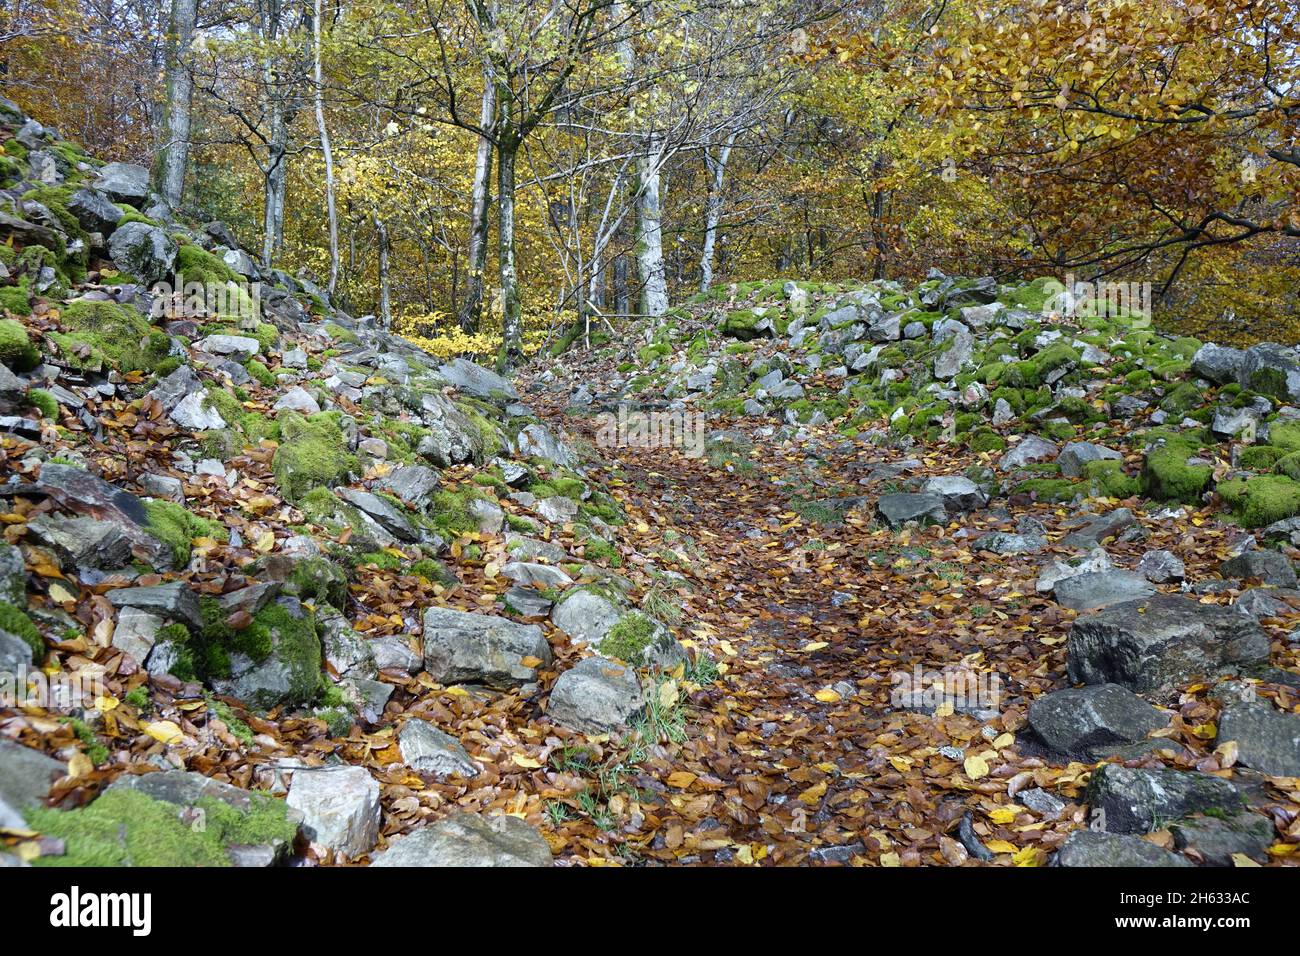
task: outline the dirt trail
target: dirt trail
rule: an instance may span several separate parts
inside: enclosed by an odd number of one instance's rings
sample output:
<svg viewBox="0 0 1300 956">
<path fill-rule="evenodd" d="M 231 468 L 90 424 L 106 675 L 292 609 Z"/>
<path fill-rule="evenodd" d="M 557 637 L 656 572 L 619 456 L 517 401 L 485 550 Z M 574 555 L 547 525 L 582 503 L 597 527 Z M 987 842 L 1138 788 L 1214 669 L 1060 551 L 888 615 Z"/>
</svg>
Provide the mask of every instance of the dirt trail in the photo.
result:
<svg viewBox="0 0 1300 956">
<path fill-rule="evenodd" d="M 870 510 L 850 510 L 842 522 L 814 524 L 792 511 L 788 476 L 796 463 L 760 452 L 741 456 L 730 472 L 673 448 L 617 448 L 615 465 L 604 474 L 631 517 L 630 543 L 661 566 L 665 549 L 689 556 L 679 634 L 724 666 L 722 679 L 693 695 L 696 717 L 675 761 L 704 782 L 703 800 L 694 797 L 697 786 L 671 801 L 683 819 L 667 826 L 654 844 L 681 860 L 728 861 L 739 846 L 766 863 L 823 862 L 938 862 L 966 851 L 940 833 L 961 819 L 973 785 L 954 782 L 962 769 L 961 747 L 980 748 L 1003 727 L 960 715 L 941 717 L 889 710 L 894 674 L 955 664 L 978 649 L 978 636 L 958 628 L 941 640 L 930 634 L 928 608 L 945 615 L 960 609 L 961 592 L 935 601 L 933 566 L 919 561 L 915 570 L 872 566 Z M 844 459 L 813 469 L 805 476 L 812 485 L 830 486 L 874 462 Z M 913 752 L 928 747 L 927 759 L 945 745 L 960 748 L 921 762 Z M 932 860 L 920 858 L 925 847 L 940 851 Z M 581 432 L 585 424 L 569 419 L 565 426 Z M 929 781 L 919 772 L 926 761 Z"/>
</svg>

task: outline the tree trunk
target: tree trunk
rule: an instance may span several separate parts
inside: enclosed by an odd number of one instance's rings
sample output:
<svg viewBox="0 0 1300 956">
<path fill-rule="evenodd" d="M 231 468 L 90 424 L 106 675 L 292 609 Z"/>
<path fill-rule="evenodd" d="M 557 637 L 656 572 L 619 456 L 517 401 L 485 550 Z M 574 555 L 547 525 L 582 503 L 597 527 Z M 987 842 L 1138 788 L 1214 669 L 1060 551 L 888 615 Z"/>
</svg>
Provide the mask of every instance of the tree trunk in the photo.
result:
<svg viewBox="0 0 1300 956">
<path fill-rule="evenodd" d="M 324 113 L 321 50 L 321 24 L 322 0 L 314 0 L 313 33 L 313 58 L 315 113 L 325 170 L 325 184 L 327 211 L 330 261 L 327 294 L 332 297 L 336 288 L 339 270 L 339 245 L 335 190 L 335 176 L 331 145 Z"/>
<path fill-rule="evenodd" d="M 164 134 L 166 139 L 161 148 L 154 169 L 155 188 L 174 211 L 180 208 L 188 162 L 191 129 L 193 80 L 186 58 L 193 37 L 197 16 L 197 0 L 172 0 L 165 52 L 165 73 Z"/>
<path fill-rule="evenodd" d="M 709 173 L 709 190 L 704 237 L 701 254 L 701 273 L 700 292 L 707 292 L 712 284 L 714 273 L 714 261 L 717 230 L 721 217 L 723 184 L 730 153 L 736 138 L 736 134 L 733 130 L 715 159 L 706 149 L 704 156 L 707 169 Z"/>
<path fill-rule="evenodd" d="M 481 312 L 488 243 L 490 199 L 490 186 L 493 148 L 491 138 L 495 125 L 496 91 L 492 76 L 485 73 L 480 116 L 480 127 L 483 131 L 478 140 L 472 192 L 470 229 L 465 297 L 461 303 L 458 318 L 459 325 L 467 334 L 477 331 Z"/>
<path fill-rule="evenodd" d="M 513 370 L 522 360 L 522 318 L 516 271 L 514 237 L 515 193 L 515 167 L 518 142 L 512 131 L 503 129 L 497 152 L 499 224 L 499 281 L 502 309 L 502 346 L 497 365 L 503 373 Z"/>
<path fill-rule="evenodd" d="M 379 286 L 380 290 L 379 311 L 378 317 L 383 328 L 387 329 L 391 328 L 392 322 L 389 271 L 389 240 L 386 224 L 376 215 L 374 219 L 378 245 L 379 263 Z"/>
</svg>

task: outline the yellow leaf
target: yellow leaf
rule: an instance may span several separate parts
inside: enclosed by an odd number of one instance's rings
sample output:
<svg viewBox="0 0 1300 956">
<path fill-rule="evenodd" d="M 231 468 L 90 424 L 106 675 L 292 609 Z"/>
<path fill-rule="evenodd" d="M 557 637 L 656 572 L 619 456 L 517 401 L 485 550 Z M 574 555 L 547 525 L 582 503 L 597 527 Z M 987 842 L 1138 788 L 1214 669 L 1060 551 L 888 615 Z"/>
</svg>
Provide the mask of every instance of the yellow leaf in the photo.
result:
<svg viewBox="0 0 1300 956">
<path fill-rule="evenodd" d="M 1261 865 L 1243 853 L 1232 853 L 1231 857 L 1234 867 L 1251 868 L 1259 868 Z"/>
<path fill-rule="evenodd" d="M 178 741 L 184 736 L 177 723 L 167 720 L 146 724 L 144 728 L 145 732 L 155 739 L 165 744 L 169 744 Z"/>
<path fill-rule="evenodd" d="M 1036 867 L 1040 865 L 1040 857 L 1039 850 L 1033 846 L 1027 846 L 1016 852 L 1013 858 L 1014 865 L 1018 867 Z"/>
<path fill-rule="evenodd" d="M 669 775 L 666 781 L 668 785 L 680 789 L 687 789 L 697 779 L 696 775 L 685 771 L 678 771 Z"/>
<path fill-rule="evenodd" d="M 521 768 L 530 769 L 537 769 L 543 765 L 535 759 L 518 753 L 512 754 L 512 762 Z"/>
<path fill-rule="evenodd" d="M 678 686 L 675 680 L 670 679 L 662 684 L 659 689 L 658 696 L 659 705 L 664 708 L 671 708 L 677 703 L 678 697 Z"/>
<path fill-rule="evenodd" d="M 807 805 L 812 806 L 819 803 L 828 786 L 828 781 L 824 780 L 819 783 L 807 789 L 799 795 L 799 799 Z"/>
<path fill-rule="evenodd" d="M 994 822 L 1000 824 L 1008 824 L 1014 821 L 1020 810 L 1019 806 L 1013 805 L 1007 805 L 996 809 L 989 814 L 989 818 Z"/>
<path fill-rule="evenodd" d="M 989 767 L 987 761 L 980 755 L 972 755 L 965 758 L 963 766 L 968 777 L 973 780 L 977 780 L 988 775 L 989 771 Z"/>
<path fill-rule="evenodd" d="M 836 691 L 828 687 L 816 692 L 814 696 L 819 701 L 827 703 L 833 703 L 841 700 L 841 695 Z"/>
<path fill-rule="evenodd" d="M 84 776 L 93 771 L 93 764 L 89 757 L 82 753 L 77 751 L 69 760 L 67 767 L 67 776 L 75 778 Z"/>
<path fill-rule="evenodd" d="M 813 652 L 829 646 L 828 642 L 822 641 L 812 641 L 804 645 L 801 649 L 804 652 Z"/>
<path fill-rule="evenodd" d="M 267 530 L 258 535 L 253 544 L 253 549 L 261 553 L 268 553 L 274 548 L 275 542 L 275 537 L 273 531 Z"/>
<path fill-rule="evenodd" d="M 1009 853 L 1013 854 L 1019 851 L 1015 845 L 1003 840 L 990 840 L 985 844 L 988 849 L 995 853 Z"/>
<path fill-rule="evenodd" d="M 900 867 L 901 863 L 900 858 L 897 852 L 892 851 L 881 854 L 880 863 L 881 867 L 893 868 Z"/>
<path fill-rule="evenodd" d="M 993 744 L 995 748 L 1001 749 L 1009 746 L 1015 742 L 1015 735 L 1010 733 L 1003 733 L 994 739 Z"/>
</svg>

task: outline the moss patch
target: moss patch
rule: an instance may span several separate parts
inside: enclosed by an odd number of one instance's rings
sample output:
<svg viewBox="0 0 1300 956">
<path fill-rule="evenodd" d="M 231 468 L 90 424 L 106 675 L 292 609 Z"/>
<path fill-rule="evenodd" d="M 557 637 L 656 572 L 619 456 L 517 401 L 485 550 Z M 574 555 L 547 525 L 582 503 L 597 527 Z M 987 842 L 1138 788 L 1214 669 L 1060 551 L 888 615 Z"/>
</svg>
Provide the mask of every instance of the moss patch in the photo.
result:
<svg viewBox="0 0 1300 956">
<path fill-rule="evenodd" d="M 297 827 L 288 820 L 286 804 L 260 794 L 250 794 L 251 807 L 243 812 L 221 801 L 204 797 L 196 806 L 202 811 L 204 825 L 200 828 L 181 818 L 185 809 L 131 790 L 110 790 L 86 807 L 65 811 L 42 808 L 29 814 L 32 828 L 43 834 L 65 840 L 66 855 L 41 857 L 34 862 L 37 866 L 98 867 L 231 866 L 226 847 L 293 841 Z"/>
<path fill-rule="evenodd" d="M 25 612 L 14 605 L 6 602 L 0 602 L 0 629 L 21 639 L 31 648 L 34 662 L 39 663 L 46 656 L 46 646 L 42 635 Z"/>
<path fill-rule="evenodd" d="M 105 364 L 113 365 L 120 371 L 153 371 L 167 356 L 170 350 L 170 341 L 167 335 L 149 324 L 143 315 L 134 308 L 110 302 L 81 299 L 69 303 L 60 314 L 60 324 L 67 331 L 60 333 L 51 333 L 50 338 L 59 346 L 62 357 L 75 367 L 96 371 Z"/>
<path fill-rule="evenodd" d="M 144 503 L 148 521 L 146 527 L 150 534 L 169 546 L 177 567 L 183 567 L 189 563 L 192 541 L 197 538 L 208 537 L 223 541 L 228 539 L 228 534 L 223 526 L 214 521 L 194 515 L 175 502 L 160 500 L 153 500 Z"/>
<path fill-rule="evenodd" d="M 1198 442 L 1186 438 L 1174 437 L 1147 452 L 1142 475 L 1143 487 L 1149 496 L 1158 500 L 1173 500 L 1193 504 L 1198 503 L 1202 494 L 1211 484 L 1213 477 L 1213 469 L 1211 465 L 1188 464 L 1188 460 L 1198 453 L 1200 446 Z"/>
<path fill-rule="evenodd" d="M 598 646 L 603 655 L 631 663 L 639 661 L 644 651 L 648 647 L 655 632 L 655 623 L 639 612 L 631 611 L 624 615 L 611 629 Z"/>
<path fill-rule="evenodd" d="M 346 451 L 346 444 L 335 413 L 321 412 L 306 418 L 297 412 L 285 411 L 280 416 L 282 443 L 272 459 L 272 469 L 281 492 L 288 500 L 297 502 L 311 489 L 339 483 L 359 467 L 356 457 Z"/>
<path fill-rule="evenodd" d="M 12 319 L 0 319 L 0 361 L 15 371 L 28 371 L 36 367 L 40 360 L 40 353 L 31 342 L 26 329 L 20 322 Z M 15 308 L 10 311 L 20 311 Z"/>
<path fill-rule="evenodd" d="M 1300 482 L 1282 475 L 1267 475 L 1243 479 L 1236 479 L 1220 483 L 1217 491 L 1238 520 L 1246 527 L 1259 527 L 1300 514 Z"/>
</svg>

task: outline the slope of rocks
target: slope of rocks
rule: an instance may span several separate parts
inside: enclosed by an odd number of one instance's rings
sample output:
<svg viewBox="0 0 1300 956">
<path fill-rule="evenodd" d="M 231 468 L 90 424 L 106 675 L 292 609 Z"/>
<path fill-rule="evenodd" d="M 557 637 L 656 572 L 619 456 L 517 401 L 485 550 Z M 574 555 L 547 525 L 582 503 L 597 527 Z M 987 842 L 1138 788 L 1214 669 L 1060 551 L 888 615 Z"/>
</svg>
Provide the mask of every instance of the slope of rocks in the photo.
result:
<svg viewBox="0 0 1300 956">
<path fill-rule="evenodd" d="M 548 798 L 582 791 L 577 777 L 540 771 L 549 752 L 586 733 L 627 732 L 644 710 L 637 672 L 573 666 L 604 646 L 637 662 L 647 647 L 679 664 L 687 657 L 659 623 L 633 608 L 649 574 L 622 576 L 610 526 L 623 518 L 612 498 L 584 476 L 580 455 L 526 407 L 512 383 L 464 358 L 443 362 L 334 305 L 311 281 L 260 268 L 221 223 L 192 224 L 172 215 L 149 191 L 145 169 L 97 162 L 0 101 L 4 153 L 0 259 L 0 451 L 4 465 L 0 653 L 10 692 L 0 713 L 0 808 L 6 828 L 39 836 L 8 839 L 8 856 L 41 865 L 317 861 L 363 861 L 394 838 L 436 819 L 448 825 L 397 845 L 400 859 L 537 865 L 566 844 L 537 835 Z M 200 811 L 223 822 L 201 842 L 186 836 L 185 815 Z M 126 843 L 103 846 L 105 820 L 123 824 Z M 57 689 L 34 697 L 39 682 Z"/>
<path fill-rule="evenodd" d="M 338 307 L 308 279 L 262 269 L 221 223 L 183 222 L 151 196 L 145 169 L 98 162 L 0 101 L 0 454 L 1 458 L 0 669 L 29 693 L 0 708 L 0 860 L 38 865 L 598 865 L 611 863 L 777 865 L 1290 865 L 1300 844 L 1300 643 L 1295 636 L 1300 508 L 1300 358 L 1278 345 L 1232 350 L 1154 331 L 1137 315 L 1068 319 L 1052 313 L 1045 284 L 932 277 L 918 286 L 754 283 L 698 297 L 660 321 L 572 337 L 513 383 L 464 358 L 443 362 Z M 603 411 L 698 412 L 706 424 L 705 453 L 611 439 Z M 996 692 L 969 699 L 898 681 L 931 672 L 974 679 Z M 152 291 L 183 278 L 233 289 L 222 301 Z"/>
</svg>

